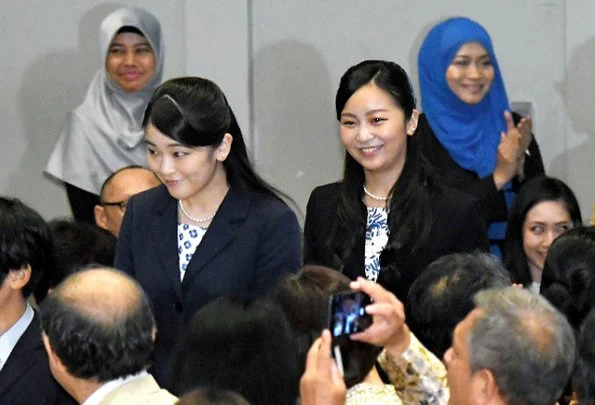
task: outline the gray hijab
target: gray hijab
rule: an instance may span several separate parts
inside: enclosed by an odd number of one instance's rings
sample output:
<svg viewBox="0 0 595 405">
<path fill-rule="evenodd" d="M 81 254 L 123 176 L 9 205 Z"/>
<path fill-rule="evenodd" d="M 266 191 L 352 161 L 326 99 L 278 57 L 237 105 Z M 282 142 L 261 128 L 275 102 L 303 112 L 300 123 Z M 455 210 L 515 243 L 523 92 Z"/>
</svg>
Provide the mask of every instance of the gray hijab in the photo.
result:
<svg viewBox="0 0 595 405">
<path fill-rule="evenodd" d="M 154 16 L 146 11 L 138 8 L 120 8 L 109 15 L 101 22 L 100 33 L 100 49 L 102 53 L 102 67 L 95 75 L 82 104 L 71 112 L 59 139 L 55 146 L 45 169 L 47 173 L 69 184 L 98 195 L 105 179 L 113 172 L 125 166 L 134 164 L 146 166 L 146 148 L 142 142 L 143 138 L 142 118 L 148 101 L 153 91 L 161 82 L 163 62 L 163 51 L 160 24 Z M 126 93 L 110 78 L 105 68 L 109 46 L 118 30 L 125 26 L 132 26 L 141 31 L 152 47 L 156 60 L 156 69 L 153 77 L 147 86 L 139 92 Z"/>
</svg>

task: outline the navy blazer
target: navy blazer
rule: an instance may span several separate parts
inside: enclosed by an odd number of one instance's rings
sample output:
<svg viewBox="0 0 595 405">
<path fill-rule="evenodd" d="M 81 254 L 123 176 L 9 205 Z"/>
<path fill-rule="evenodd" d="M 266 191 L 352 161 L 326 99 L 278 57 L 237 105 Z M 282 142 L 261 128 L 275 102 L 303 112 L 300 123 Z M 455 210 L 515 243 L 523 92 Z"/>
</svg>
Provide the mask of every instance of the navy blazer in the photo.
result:
<svg viewBox="0 0 595 405">
<path fill-rule="evenodd" d="M 53 377 L 49 368 L 48 357 L 43 344 L 39 317 L 36 313 L 30 324 L 22 335 L 10 354 L 0 373 L 0 403 L 4 405 L 32 405 L 77 404 L 75 400 L 66 393 Z"/>
<path fill-rule="evenodd" d="M 146 291 L 152 304 L 158 331 L 155 351 L 153 372 L 160 384 L 164 384 L 169 355 L 183 326 L 188 322 L 197 310 L 215 298 L 226 294 L 265 295 L 283 274 L 297 271 L 301 261 L 301 231 L 296 217 L 292 210 L 277 198 L 267 195 L 230 189 L 222 203 L 188 265 L 183 282 L 180 281 L 177 234 L 178 214 L 178 201 L 171 196 L 164 185 L 132 197 L 128 205 L 119 236 L 114 266 L 134 277 Z"/>
</svg>

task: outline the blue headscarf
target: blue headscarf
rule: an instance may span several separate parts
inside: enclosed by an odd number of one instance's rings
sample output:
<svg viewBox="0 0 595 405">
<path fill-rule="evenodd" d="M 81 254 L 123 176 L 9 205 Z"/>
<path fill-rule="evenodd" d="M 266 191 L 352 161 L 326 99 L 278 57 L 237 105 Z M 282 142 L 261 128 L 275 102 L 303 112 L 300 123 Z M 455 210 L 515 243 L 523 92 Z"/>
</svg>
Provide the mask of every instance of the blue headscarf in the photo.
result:
<svg viewBox="0 0 595 405">
<path fill-rule="evenodd" d="M 419 52 L 418 61 L 419 76 L 423 111 L 436 137 L 459 166 L 475 172 L 482 178 L 492 173 L 496 166 L 497 148 L 500 142 L 501 132 L 506 130 L 506 124 L 503 114 L 505 110 L 511 110 L 497 60 L 494 53 L 490 37 L 483 27 L 468 18 L 459 17 L 449 19 L 433 27 L 426 37 Z M 494 69 L 494 80 L 488 93 L 480 103 L 473 105 L 463 102 L 449 87 L 446 80 L 446 71 L 461 47 L 468 42 L 479 42 L 488 53 Z"/>
<path fill-rule="evenodd" d="M 436 137 L 459 166 L 477 173 L 480 179 L 492 174 L 496 166 L 497 150 L 501 137 L 501 132 L 506 131 L 506 123 L 503 113 L 510 107 L 502 77 L 489 35 L 482 26 L 468 18 L 458 17 L 446 20 L 433 27 L 424 40 L 418 56 L 418 67 L 423 111 Z M 489 91 L 480 103 L 473 105 L 465 103 L 450 89 L 446 80 L 446 71 L 461 47 L 468 42 L 479 42 L 487 51 L 494 69 L 494 79 Z M 506 222 L 490 224 L 488 237 L 493 240 L 504 240 Z M 515 195 L 509 182 L 504 188 L 506 202 L 509 207 Z M 491 252 L 499 255 L 494 245 Z"/>
</svg>

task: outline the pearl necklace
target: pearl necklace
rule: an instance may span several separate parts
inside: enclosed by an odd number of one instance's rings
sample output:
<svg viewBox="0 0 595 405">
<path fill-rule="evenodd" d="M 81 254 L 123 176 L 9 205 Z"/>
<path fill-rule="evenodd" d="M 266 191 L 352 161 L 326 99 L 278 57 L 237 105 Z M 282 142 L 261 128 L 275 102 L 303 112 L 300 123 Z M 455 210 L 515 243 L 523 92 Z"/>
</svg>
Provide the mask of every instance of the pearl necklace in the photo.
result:
<svg viewBox="0 0 595 405">
<path fill-rule="evenodd" d="M 197 223 L 204 223 L 209 221 L 215 217 L 217 211 L 214 212 L 210 215 L 206 217 L 202 218 L 196 218 L 192 216 L 186 211 L 184 206 L 182 202 L 182 200 L 178 200 L 179 204 L 179 206 L 183 214 L 189 219 Z"/>
<path fill-rule="evenodd" d="M 383 197 L 376 195 L 368 191 L 368 190 L 364 184 L 363 189 L 365 194 L 369 197 L 375 200 L 380 201 L 385 201 L 391 198 L 391 196 Z"/>
</svg>

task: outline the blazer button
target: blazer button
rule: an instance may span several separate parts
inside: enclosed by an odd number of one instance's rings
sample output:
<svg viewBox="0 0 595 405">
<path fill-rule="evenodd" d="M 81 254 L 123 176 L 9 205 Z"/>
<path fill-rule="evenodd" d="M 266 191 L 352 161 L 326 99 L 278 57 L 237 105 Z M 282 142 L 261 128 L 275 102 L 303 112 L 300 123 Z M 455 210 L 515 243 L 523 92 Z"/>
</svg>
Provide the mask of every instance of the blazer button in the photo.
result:
<svg viewBox="0 0 595 405">
<path fill-rule="evenodd" d="M 184 310 L 183 309 L 182 304 L 178 301 L 176 301 L 174 305 L 175 310 L 180 313 Z"/>
</svg>

